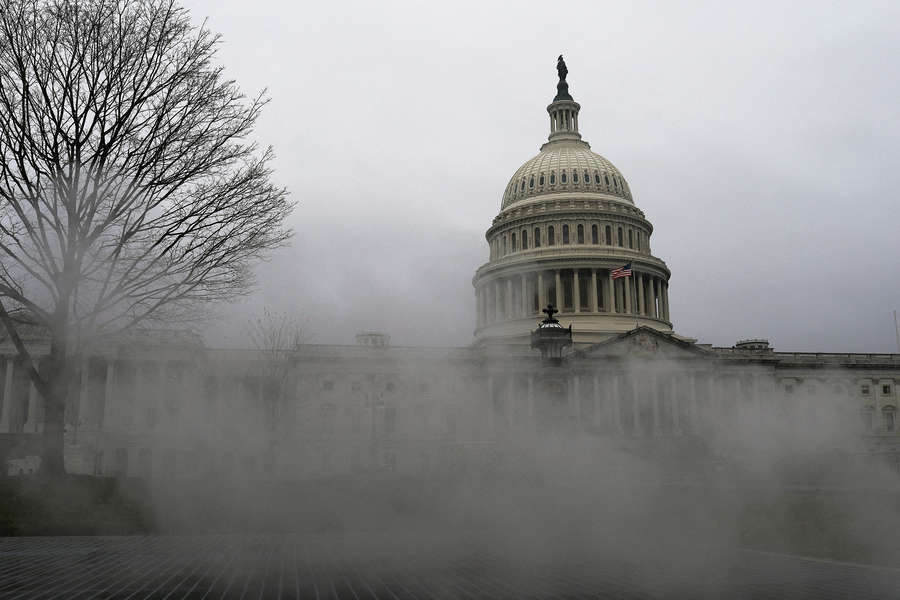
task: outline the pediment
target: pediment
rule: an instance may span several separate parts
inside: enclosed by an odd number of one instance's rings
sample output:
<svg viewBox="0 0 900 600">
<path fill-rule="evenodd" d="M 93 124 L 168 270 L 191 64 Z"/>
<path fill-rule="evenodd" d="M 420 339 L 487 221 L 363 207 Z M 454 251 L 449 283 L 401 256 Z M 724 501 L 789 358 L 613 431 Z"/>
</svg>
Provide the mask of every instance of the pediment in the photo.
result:
<svg viewBox="0 0 900 600">
<path fill-rule="evenodd" d="M 711 357 L 710 351 L 698 346 L 694 342 L 686 340 L 675 335 L 658 331 L 648 327 L 642 326 L 637 328 L 584 348 L 577 350 L 572 354 L 572 358 L 579 359 L 586 359 L 608 357 L 629 357 L 645 359 L 693 359 Z"/>
</svg>

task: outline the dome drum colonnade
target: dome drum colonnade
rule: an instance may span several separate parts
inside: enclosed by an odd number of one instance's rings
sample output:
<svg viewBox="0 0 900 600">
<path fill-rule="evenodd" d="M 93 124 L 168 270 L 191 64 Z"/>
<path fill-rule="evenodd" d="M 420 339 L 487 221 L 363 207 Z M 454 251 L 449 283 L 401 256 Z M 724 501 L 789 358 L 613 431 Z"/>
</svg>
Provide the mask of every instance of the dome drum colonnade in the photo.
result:
<svg viewBox="0 0 900 600">
<path fill-rule="evenodd" d="M 510 180 L 503 197 L 501 211 L 486 234 L 490 249 L 489 262 L 478 269 L 474 278 L 477 307 L 476 339 L 482 342 L 525 342 L 533 319 L 548 302 L 556 305 L 564 318 L 574 324 L 577 343 L 592 343 L 643 324 L 668 333 L 672 331 L 668 305 L 668 281 L 670 273 L 664 262 L 650 254 L 651 224 L 634 204 L 629 187 L 621 173 L 605 158 L 592 152 L 577 130 L 580 107 L 569 95 L 562 61 L 557 96 L 547 109 L 551 120 L 550 135 L 538 154 L 519 168 Z M 631 263 L 632 277 L 612 279 L 612 271 Z"/>
</svg>

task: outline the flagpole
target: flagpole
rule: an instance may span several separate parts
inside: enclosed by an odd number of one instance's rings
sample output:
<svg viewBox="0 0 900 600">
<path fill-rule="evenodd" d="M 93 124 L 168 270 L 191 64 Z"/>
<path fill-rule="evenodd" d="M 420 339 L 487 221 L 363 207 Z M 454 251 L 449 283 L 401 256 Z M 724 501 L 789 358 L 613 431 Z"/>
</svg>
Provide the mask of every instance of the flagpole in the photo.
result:
<svg viewBox="0 0 900 600">
<path fill-rule="evenodd" d="M 895 309 L 893 313 L 897 346 L 898 353 L 900 353 L 900 327 L 898 327 L 898 323 L 897 312 Z"/>
</svg>

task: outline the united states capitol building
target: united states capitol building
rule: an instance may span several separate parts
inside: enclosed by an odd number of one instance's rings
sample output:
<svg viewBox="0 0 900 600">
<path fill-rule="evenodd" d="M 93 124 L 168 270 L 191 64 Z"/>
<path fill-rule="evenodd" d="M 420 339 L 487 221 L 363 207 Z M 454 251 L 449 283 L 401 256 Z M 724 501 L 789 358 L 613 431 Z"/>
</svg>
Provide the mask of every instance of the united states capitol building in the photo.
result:
<svg viewBox="0 0 900 600">
<path fill-rule="evenodd" d="M 187 477 L 211 473 L 255 473 L 289 477 L 383 469 L 436 470 L 483 459 L 523 438 L 582 435 L 633 444 L 689 444 L 699 439 L 720 447 L 740 431 L 765 436 L 772 426 L 788 436 L 793 428 L 820 430 L 856 444 L 846 451 L 895 457 L 900 444 L 897 417 L 900 354 L 803 353 L 775 351 L 765 339 L 741 340 L 732 347 L 712 347 L 676 330 L 668 299 L 671 270 L 652 250 L 653 225 L 638 204 L 624 175 L 607 159 L 594 152 L 579 132 L 579 105 L 568 92 L 565 64 L 560 60 L 557 94 L 547 109 L 550 127 L 547 142 L 513 174 L 502 193 L 499 212 L 485 231 L 490 257 L 473 275 L 476 318 L 473 343 L 465 347 L 397 347 L 384 332 L 360 333 L 355 345 L 304 345 L 289 353 L 208 348 L 198 336 L 179 331 L 138 331 L 99 345 L 82 362 L 66 411 L 66 467 L 69 472 L 122 476 Z M 12 345 L 5 341 L 0 434 L 22 440 L 9 456 L 28 454 L 29 438 L 42 431 L 42 402 L 16 360 Z M 37 356 L 49 349 L 39 331 L 25 333 Z M 558 315 L 544 319 L 547 305 L 557 307 Z"/>
</svg>

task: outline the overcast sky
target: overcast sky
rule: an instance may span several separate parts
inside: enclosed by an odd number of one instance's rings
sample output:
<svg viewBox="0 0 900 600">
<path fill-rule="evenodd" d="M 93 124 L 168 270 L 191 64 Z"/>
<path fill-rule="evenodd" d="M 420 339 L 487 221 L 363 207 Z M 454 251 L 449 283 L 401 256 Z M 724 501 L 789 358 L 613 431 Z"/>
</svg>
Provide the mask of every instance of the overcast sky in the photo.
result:
<svg viewBox="0 0 900 600">
<path fill-rule="evenodd" d="M 317 343 L 353 343 L 354 333 L 367 328 L 387 331 L 398 345 L 470 344 L 476 313 L 471 277 L 489 253 L 483 234 L 498 211 L 509 176 L 545 142 L 549 126 L 545 108 L 555 93 L 557 54 L 565 54 L 571 94 L 582 106 L 579 124 L 583 137 L 626 176 L 637 204 L 654 226 L 653 252 L 669 265 L 671 314 L 677 333 L 727 347 L 740 338 L 768 337 L 777 350 L 897 352 L 891 311 L 900 309 L 900 2 L 781 3 L 420 2 L 320 2 L 191 0 L 185 3 L 193 16 L 224 36 L 220 57 L 228 72 L 248 94 L 267 87 L 272 100 L 257 126 L 256 139 L 277 151 L 276 177 L 299 203 L 291 223 L 297 234 L 292 244 L 259 269 L 259 289 L 250 299 L 227 309 L 228 324 L 207 335 L 209 343 L 241 343 L 233 325 L 266 307 L 305 314 Z"/>
</svg>

